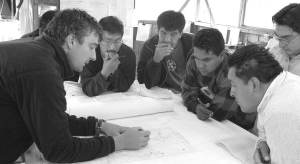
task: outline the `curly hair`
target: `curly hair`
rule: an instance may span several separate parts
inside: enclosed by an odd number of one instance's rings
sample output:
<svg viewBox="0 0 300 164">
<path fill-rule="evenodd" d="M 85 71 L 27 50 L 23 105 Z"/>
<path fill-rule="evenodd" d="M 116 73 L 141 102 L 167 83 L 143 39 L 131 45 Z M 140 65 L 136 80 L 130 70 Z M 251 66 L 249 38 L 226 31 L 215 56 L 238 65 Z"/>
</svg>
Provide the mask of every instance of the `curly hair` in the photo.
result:
<svg viewBox="0 0 300 164">
<path fill-rule="evenodd" d="M 118 19 L 117 17 L 113 16 L 109 16 L 102 18 L 99 22 L 99 23 L 103 31 L 106 31 L 111 34 L 120 34 L 122 37 L 124 33 L 124 29 L 123 22 Z"/>
<path fill-rule="evenodd" d="M 285 25 L 293 29 L 295 32 L 300 33 L 300 4 L 295 3 L 291 3 L 283 8 L 275 14 L 272 18 L 272 22 L 277 24 L 280 25 Z"/>
<path fill-rule="evenodd" d="M 81 45 L 84 41 L 84 37 L 89 35 L 93 33 L 94 35 L 99 37 L 100 39 L 102 35 L 102 31 L 101 28 L 96 19 L 91 16 L 85 11 L 78 9 L 66 9 L 61 11 L 48 23 L 48 24 L 44 32 L 47 36 L 51 37 L 57 41 L 62 46 L 65 42 L 66 37 L 71 34 L 74 34 L 75 36 L 78 40 Z"/>
<path fill-rule="evenodd" d="M 180 12 L 176 12 L 172 10 L 169 10 L 162 13 L 158 16 L 157 22 L 158 30 L 161 28 L 163 28 L 168 31 L 172 31 L 179 30 L 177 31 L 182 32 L 184 28 L 186 22 L 185 19 L 184 15 Z"/>
<path fill-rule="evenodd" d="M 193 39 L 193 46 L 206 51 L 207 53 L 210 51 L 211 51 L 217 56 L 219 56 L 221 52 L 225 49 L 225 44 L 224 39 L 221 32 L 219 30 L 212 28 L 206 28 L 208 29 L 203 29 L 198 31 L 195 35 Z"/>
<path fill-rule="evenodd" d="M 282 71 L 283 73 L 283 69 L 280 65 L 277 60 L 275 60 L 272 54 L 266 49 L 257 45 L 250 45 L 241 48 L 237 50 L 230 56 L 229 56 L 227 64 L 228 68 L 232 68 L 230 67 L 236 68 L 236 76 L 241 79 L 242 79 L 245 84 L 247 84 L 249 80 L 253 77 L 255 77 L 259 79 L 262 83 L 267 83 L 271 82 L 271 80 L 275 79 Z"/>
</svg>

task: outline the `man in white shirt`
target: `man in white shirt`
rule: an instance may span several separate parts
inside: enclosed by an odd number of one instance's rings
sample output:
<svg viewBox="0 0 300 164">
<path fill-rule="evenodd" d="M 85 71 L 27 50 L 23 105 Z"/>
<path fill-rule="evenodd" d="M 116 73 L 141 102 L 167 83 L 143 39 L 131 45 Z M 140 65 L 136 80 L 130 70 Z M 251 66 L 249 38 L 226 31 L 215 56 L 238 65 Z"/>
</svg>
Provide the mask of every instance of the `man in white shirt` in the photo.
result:
<svg viewBox="0 0 300 164">
<path fill-rule="evenodd" d="M 237 50 L 236 52 L 229 57 L 228 62 L 229 71 L 228 72 L 228 78 L 231 83 L 231 95 L 234 96 L 242 111 L 246 113 L 254 112 L 256 109 L 258 113 L 258 125 L 259 139 L 256 145 L 256 149 L 254 155 L 254 160 L 258 163 L 265 163 L 267 162 L 276 163 L 300 164 L 300 93 L 300 77 L 283 70 L 283 69 L 267 49 L 254 45 L 250 45 Z M 259 150 L 262 152 L 259 154 Z"/>
<path fill-rule="evenodd" d="M 300 4 L 294 3 L 283 8 L 274 15 L 272 19 L 274 26 L 274 38 L 279 41 L 279 44 L 271 48 L 270 47 L 270 52 L 274 55 L 275 59 L 279 62 L 283 69 L 299 76 L 300 76 L 300 20 Z"/>
</svg>

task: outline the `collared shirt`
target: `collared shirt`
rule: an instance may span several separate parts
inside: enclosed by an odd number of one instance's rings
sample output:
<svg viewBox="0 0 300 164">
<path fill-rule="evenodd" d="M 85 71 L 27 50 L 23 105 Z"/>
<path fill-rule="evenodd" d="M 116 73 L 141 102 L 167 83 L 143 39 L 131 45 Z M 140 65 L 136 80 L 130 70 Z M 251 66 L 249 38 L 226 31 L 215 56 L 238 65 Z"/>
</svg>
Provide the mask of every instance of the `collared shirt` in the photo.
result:
<svg viewBox="0 0 300 164">
<path fill-rule="evenodd" d="M 182 97 L 184 104 L 189 111 L 195 113 L 195 108 L 199 103 L 197 99 L 199 98 L 203 103 L 210 103 L 210 105 L 207 109 L 214 112 L 213 118 L 219 121 L 227 119 L 244 128 L 249 129 L 253 127 L 256 117 L 256 113 L 243 113 L 233 97 L 230 94 L 231 85 L 229 81 L 226 77 L 227 71 L 227 57 L 224 58 L 222 62 L 215 70 L 215 71 L 206 76 L 202 76 L 200 72 L 197 68 L 194 56 L 191 56 L 187 64 L 186 74 L 185 75 L 182 84 Z M 199 90 L 203 87 L 207 87 L 215 95 L 212 100 L 208 100 Z"/>
<path fill-rule="evenodd" d="M 285 71 L 275 78 L 267 90 L 264 96 L 257 109 L 258 113 L 258 122 L 259 140 L 265 140 L 267 143 L 270 149 L 271 162 L 275 164 L 283 164 L 281 163 L 290 164 L 300 164 L 300 100 L 300 77 Z"/>
<path fill-rule="evenodd" d="M 300 76 L 300 53 L 299 55 L 295 57 L 291 60 L 289 58 L 281 48 L 277 45 L 273 47 L 269 50 L 272 54 L 273 54 L 276 60 L 278 61 L 285 71 L 288 71 L 296 75 Z"/>
</svg>

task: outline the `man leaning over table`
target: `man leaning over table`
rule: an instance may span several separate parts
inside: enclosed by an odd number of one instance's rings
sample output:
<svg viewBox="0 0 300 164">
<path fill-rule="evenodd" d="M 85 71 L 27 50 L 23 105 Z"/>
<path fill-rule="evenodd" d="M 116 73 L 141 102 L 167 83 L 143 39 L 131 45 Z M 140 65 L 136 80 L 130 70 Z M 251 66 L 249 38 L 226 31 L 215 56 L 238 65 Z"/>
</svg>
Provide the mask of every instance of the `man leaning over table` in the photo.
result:
<svg viewBox="0 0 300 164">
<path fill-rule="evenodd" d="M 84 11 L 76 9 L 67 9 L 59 12 L 49 23 L 42 36 L 31 39 L 23 39 L 5 42 L 0 43 L 0 136 L 0 159 L 1 163 L 12 163 L 34 143 L 35 143 L 47 161 L 58 163 L 69 163 L 86 161 L 105 156 L 117 150 L 128 149 L 139 149 L 148 143 L 150 131 L 140 131 L 136 128 L 130 128 L 107 123 L 102 120 L 93 117 L 83 118 L 77 118 L 66 113 L 66 105 L 65 92 L 63 84 L 63 78 L 73 76 L 73 70 L 80 72 L 89 60 L 95 60 L 95 49 L 98 45 L 101 29 L 96 20 Z M 109 136 L 105 137 L 83 138 L 77 138 L 72 136 L 86 136 L 98 134 L 101 130 Z"/>
<path fill-rule="evenodd" d="M 123 24 L 117 17 L 113 16 L 108 16 L 101 19 L 99 23 L 103 30 L 103 35 L 100 42 L 98 47 L 96 49 L 96 61 L 91 61 L 85 66 L 80 74 L 81 78 L 82 89 L 84 93 L 88 96 L 96 96 L 102 94 L 103 92 L 113 90 L 117 92 L 124 92 L 128 90 L 133 83 L 135 79 L 136 71 L 136 57 L 133 49 L 129 47 L 122 42 L 122 38 L 124 33 L 124 28 Z"/>
<path fill-rule="evenodd" d="M 256 145 L 257 148 L 254 154 L 254 158 L 257 163 L 264 163 L 259 156 L 258 149 L 260 149 L 262 154 L 261 158 L 268 162 L 276 164 L 300 164 L 300 107 L 299 109 L 300 103 L 300 77 L 289 72 L 283 71 L 283 69 L 267 49 L 254 45 L 241 48 L 229 57 L 228 62 L 229 71 L 228 72 L 228 78 L 231 83 L 231 95 L 234 96 L 242 111 L 248 113 L 258 111 L 258 129 L 259 139 Z"/>
<path fill-rule="evenodd" d="M 183 31 L 185 24 L 185 20 L 184 15 L 180 12 L 176 12 L 171 10 L 163 12 L 159 15 L 157 21 L 158 31 L 158 35 L 156 35 L 146 41 L 141 51 L 140 58 L 137 69 L 138 74 L 137 78 L 140 84 L 144 84 L 149 89 L 156 86 L 170 88 L 173 92 L 177 93 L 181 93 L 181 83 L 185 70 L 187 62 L 192 53 L 192 40 L 193 34 L 183 33 Z"/>
<path fill-rule="evenodd" d="M 202 29 L 195 34 L 193 41 L 194 53 L 188 61 L 185 75 L 182 84 L 182 93 L 181 95 L 185 106 L 187 107 L 188 111 L 195 113 L 199 119 L 205 121 L 211 117 L 219 121 L 227 119 L 247 130 L 253 128 L 256 117 L 256 112 L 248 114 L 242 112 L 232 96 L 230 96 L 230 81 L 226 78 L 227 68 L 227 59 L 229 54 L 225 50 L 225 46 L 223 36 L 219 30 L 212 28 Z"/>
</svg>

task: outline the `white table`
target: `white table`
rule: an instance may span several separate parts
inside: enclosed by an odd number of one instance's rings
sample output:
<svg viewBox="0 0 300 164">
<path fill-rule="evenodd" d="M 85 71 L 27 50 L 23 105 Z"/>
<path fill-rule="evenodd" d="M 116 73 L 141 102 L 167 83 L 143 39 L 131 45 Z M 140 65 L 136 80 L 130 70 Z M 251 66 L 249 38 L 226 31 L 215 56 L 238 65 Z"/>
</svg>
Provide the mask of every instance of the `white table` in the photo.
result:
<svg viewBox="0 0 300 164">
<path fill-rule="evenodd" d="M 202 121 L 197 118 L 195 114 L 188 112 L 186 108 L 182 103 L 181 95 L 172 95 L 175 104 L 173 112 L 168 112 L 134 117 L 112 120 L 108 120 L 108 122 L 131 127 L 140 126 L 147 130 L 150 129 L 163 129 L 165 128 L 174 130 L 178 134 L 185 140 L 185 144 L 189 150 L 185 150 L 185 152 L 170 152 L 170 154 L 152 154 L 152 156 L 147 156 L 147 159 L 143 158 L 137 160 L 136 156 L 129 154 L 135 154 L 139 151 L 118 151 L 113 153 L 107 157 L 100 158 L 92 161 L 84 162 L 81 164 L 116 164 L 120 163 L 141 164 L 191 164 L 195 163 L 200 164 L 242 164 L 242 162 L 223 149 L 217 146 L 216 143 L 219 140 L 234 137 L 244 137 L 255 141 L 257 137 L 227 120 L 220 122 L 213 119 Z M 145 156 L 141 153 L 137 155 Z M 172 147 L 177 146 L 176 143 Z M 148 148 L 151 147 L 149 143 Z M 164 147 L 168 149 L 168 146 Z"/>
<path fill-rule="evenodd" d="M 173 95 L 174 104 L 175 102 L 174 112 L 161 113 L 114 120 L 110 120 L 109 122 L 129 127 L 140 126 L 145 129 L 170 128 L 179 133 L 194 150 L 187 153 L 166 156 L 162 155 L 155 157 L 152 156 L 151 159 L 141 160 L 135 161 L 126 153 L 121 156 L 115 155 L 119 159 L 114 160 L 114 153 L 107 157 L 87 162 L 82 162 L 85 164 L 92 164 L 96 163 L 111 164 L 124 163 L 128 162 L 131 164 L 190 164 L 194 163 L 220 164 L 239 164 L 243 163 L 231 155 L 226 151 L 215 144 L 218 140 L 233 137 L 245 137 L 254 141 L 258 138 L 257 137 L 245 130 L 227 120 L 220 122 L 213 119 L 210 119 L 206 121 L 202 121 L 197 118 L 195 114 L 188 112 L 186 108 L 182 103 L 181 95 Z"/>
</svg>

